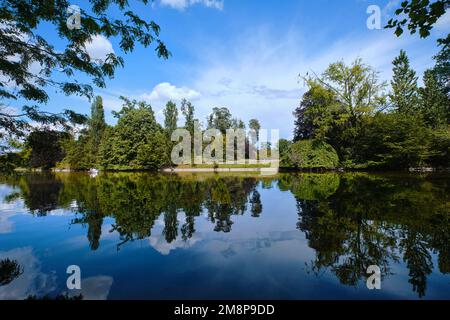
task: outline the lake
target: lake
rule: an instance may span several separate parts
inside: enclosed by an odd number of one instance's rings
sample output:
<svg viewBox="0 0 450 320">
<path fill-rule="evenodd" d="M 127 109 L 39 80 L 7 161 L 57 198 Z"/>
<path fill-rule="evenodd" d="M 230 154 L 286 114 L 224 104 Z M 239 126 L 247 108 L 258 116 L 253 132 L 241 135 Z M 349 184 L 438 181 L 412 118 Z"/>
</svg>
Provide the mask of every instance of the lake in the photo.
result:
<svg viewBox="0 0 450 320">
<path fill-rule="evenodd" d="M 329 174 L 284 173 L 269 178 L 256 175 L 196 174 L 102 173 L 94 178 L 85 173 L 30 174 L 0 175 L 0 260 L 10 262 L 0 267 L 0 299 L 16 299 L 52 297 L 62 294 L 73 296 L 81 294 L 84 299 L 450 299 L 450 176 L 446 174 L 370 174 L 363 173 Z M 70 265 L 79 266 L 81 273 L 81 290 L 68 290 L 66 282 L 70 275 L 66 271 Z M 369 266 L 377 266 L 381 274 L 381 290 L 368 290 L 367 283 Z"/>
</svg>

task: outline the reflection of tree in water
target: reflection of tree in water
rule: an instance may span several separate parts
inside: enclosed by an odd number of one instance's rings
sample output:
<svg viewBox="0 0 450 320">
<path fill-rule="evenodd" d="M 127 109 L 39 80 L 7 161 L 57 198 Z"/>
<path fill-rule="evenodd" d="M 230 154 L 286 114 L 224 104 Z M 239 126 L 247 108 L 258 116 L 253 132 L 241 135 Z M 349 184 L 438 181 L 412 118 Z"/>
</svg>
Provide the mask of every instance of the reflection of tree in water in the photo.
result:
<svg viewBox="0 0 450 320">
<path fill-rule="evenodd" d="M 377 265 L 381 268 L 383 277 L 389 274 L 389 264 L 400 261 L 397 253 L 402 254 L 404 263 L 409 270 L 409 279 L 414 291 L 421 297 L 425 296 L 427 277 L 432 271 L 431 251 L 437 253 L 441 272 L 448 272 L 450 226 L 448 214 L 448 186 L 445 182 L 439 186 L 417 178 L 390 179 L 363 175 L 343 175 L 340 186 L 336 193 L 326 198 L 311 199 L 311 193 L 306 194 L 307 199 L 303 199 L 296 192 L 299 217 L 298 228 L 304 232 L 309 242 L 309 246 L 316 250 L 316 258 L 312 265 L 315 272 L 328 267 L 340 280 L 342 284 L 357 285 L 360 280 L 365 280 L 367 267 L 371 265 Z"/>
<path fill-rule="evenodd" d="M 433 271 L 433 264 L 431 260 L 431 256 L 429 252 L 427 243 L 423 235 L 415 231 L 407 230 L 404 235 L 400 243 L 404 253 L 403 258 L 406 263 L 409 270 L 409 283 L 411 283 L 414 291 L 418 293 L 419 297 L 425 296 L 427 281 L 427 276 Z"/>
<path fill-rule="evenodd" d="M 19 194 L 12 194 L 7 200 L 11 201 L 21 196 L 30 210 L 43 214 L 57 208 L 70 208 L 72 202 L 76 200 L 77 216 L 72 223 L 87 225 L 87 236 L 92 250 L 99 248 L 103 222 L 106 216 L 114 218 L 113 231 L 118 231 L 122 242 L 119 247 L 126 242 L 149 237 L 157 219 L 164 223 L 163 234 L 169 244 L 179 237 L 186 241 L 194 235 L 196 218 L 204 213 L 217 232 L 231 232 L 233 225 L 233 216 L 248 213 L 258 218 L 263 210 L 259 188 L 268 189 L 276 186 L 283 191 L 289 191 L 296 197 L 299 217 L 297 228 L 306 234 L 309 246 L 315 250 L 316 256 L 312 264 L 313 271 L 330 270 L 343 284 L 356 285 L 367 277 L 366 271 L 368 266 L 377 265 L 381 267 L 383 277 L 389 276 L 391 264 L 403 261 L 409 270 L 409 280 L 414 291 L 422 298 L 426 293 L 427 279 L 434 267 L 431 258 L 432 253 L 438 255 L 438 269 L 443 273 L 450 273 L 450 214 L 449 199 L 450 189 L 448 179 L 432 179 L 409 176 L 395 177 L 361 174 L 281 174 L 275 178 L 259 180 L 252 177 L 189 176 L 138 174 L 104 174 L 94 179 L 84 174 L 64 175 L 26 175 L 5 182 L 21 189 Z"/>
<path fill-rule="evenodd" d="M 23 274 L 23 269 L 18 263 L 16 260 L 11 260 L 7 258 L 6 259 L 0 260 L 0 286 L 8 285 L 10 283 L 21 275 Z"/>
<path fill-rule="evenodd" d="M 261 196 L 259 192 L 255 189 L 252 194 L 251 200 L 250 201 L 251 205 L 251 209 L 252 217 L 256 217 L 257 219 L 261 215 L 263 208 L 261 201 Z"/>
<path fill-rule="evenodd" d="M 18 178 L 18 176 L 13 176 L 14 180 L 7 177 L 2 177 L 2 180 L 6 179 L 6 182 L 12 181 L 11 186 L 20 188 L 21 192 L 19 193 L 14 193 L 4 199 L 7 202 L 11 202 L 23 197 L 25 206 L 34 214 L 38 216 L 44 216 L 51 211 L 60 207 L 59 196 L 61 190 L 63 186 L 61 182 L 55 179 L 54 175 L 48 173 L 35 175 L 23 175 Z"/>
<path fill-rule="evenodd" d="M 233 224 L 231 217 L 233 215 L 242 215 L 246 212 L 249 195 L 256 187 L 256 180 L 252 179 L 232 178 L 226 179 L 215 179 L 210 181 L 207 186 L 205 197 L 204 207 L 207 210 L 210 221 L 215 224 L 214 230 L 217 232 L 230 232 Z"/>
<path fill-rule="evenodd" d="M 262 208 L 259 194 L 255 189 L 257 185 L 256 179 L 245 177 L 230 177 L 222 178 L 212 176 L 202 179 L 172 175 L 132 174 L 105 174 L 97 178 L 91 178 L 85 174 L 69 174 L 23 175 L 19 180 L 20 194 L 10 195 L 11 201 L 18 197 L 24 198 L 27 206 L 44 214 L 57 208 L 71 209 L 75 200 L 77 217 L 72 220 L 73 224 L 87 225 L 87 235 L 92 251 L 99 248 L 103 222 L 106 215 L 115 219 L 111 232 L 116 231 L 120 234 L 121 242 L 119 247 L 126 242 L 149 237 L 156 221 L 161 218 L 164 225 L 162 233 L 169 244 L 179 237 L 186 241 L 192 237 L 195 232 L 195 218 L 205 212 L 217 232 L 230 232 L 233 224 L 231 216 L 245 214 L 251 194 L 252 214 L 260 215 Z M 184 213 L 185 221 L 180 221 L 180 213 Z M 38 184 L 39 191 L 34 191 Z"/>
</svg>

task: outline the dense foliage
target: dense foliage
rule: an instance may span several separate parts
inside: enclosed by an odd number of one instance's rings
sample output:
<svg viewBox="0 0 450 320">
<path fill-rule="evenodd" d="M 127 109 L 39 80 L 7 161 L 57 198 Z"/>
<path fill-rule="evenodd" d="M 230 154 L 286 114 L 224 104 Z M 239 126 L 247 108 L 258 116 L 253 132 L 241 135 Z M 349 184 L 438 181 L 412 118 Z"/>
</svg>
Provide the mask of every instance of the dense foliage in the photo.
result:
<svg viewBox="0 0 450 320">
<path fill-rule="evenodd" d="M 420 36 L 424 38 L 428 37 L 432 28 L 439 18 L 445 14 L 447 9 L 450 4 L 450 0 L 437 0 L 433 1 L 427 0 L 407 0 L 401 2 L 401 6 L 397 9 L 395 13 L 398 16 L 389 20 L 386 28 L 394 28 L 397 36 L 403 35 L 405 26 L 411 34 L 415 34 L 418 30 Z"/>
<path fill-rule="evenodd" d="M 29 158 L 29 166 L 33 168 L 38 168 L 49 169 L 55 167 L 57 163 L 63 160 L 64 156 L 64 151 L 61 142 L 69 137 L 68 133 L 49 130 L 43 130 L 41 131 L 33 131 L 27 138 L 27 147 L 31 152 Z"/>
<path fill-rule="evenodd" d="M 308 90 L 304 95 L 299 107 L 294 111 L 295 123 L 294 141 L 308 140 L 312 139 L 328 143 L 337 151 L 341 166 L 348 168 L 378 168 L 405 169 L 413 167 L 450 167 L 450 151 L 448 147 L 450 139 L 449 115 L 450 109 L 450 98 L 446 84 L 440 81 L 436 69 L 425 70 L 422 87 L 418 87 L 416 73 L 410 66 L 406 52 L 401 51 L 399 56 L 393 62 L 393 78 L 391 82 L 391 92 L 387 93 L 385 84 L 378 81 L 377 73 L 359 59 L 349 66 L 341 62 L 331 64 L 322 75 L 306 78 Z"/>
<path fill-rule="evenodd" d="M 107 38 L 118 37 L 120 49 L 125 53 L 132 52 L 136 44 L 147 47 L 155 43 L 158 57 L 168 58 L 170 54 L 163 42 L 159 39 L 160 27 L 153 21 L 146 21 L 133 11 L 128 1 L 118 0 L 91 0 L 84 4 L 80 12 L 80 28 L 70 28 L 69 23 L 72 14 L 68 9 L 71 4 L 68 0 L 46 1 L 16 0 L 2 0 L 0 6 L 0 87 L 0 96 L 2 100 L 9 99 L 13 101 L 22 99 L 30 103 L 23 106 L 21 114 L 12 113 L 0 102 L 0 126 L 6 130 L 0 132 L 0 139 L 4 134 L 22 136 L 29 127 L 29 120 L 55 124 L 67 124 L 66 120 L 81 122 L 84 118 L 69 110 L 65 110 L 58 114 L 51 114 L 40 110 L 39 105 L 46 103 L 49 99 L 47 89 L 51 87 L 67 95 L 78 95 L 93 98 L 92 86 L 105 87 L 105 78 L 112 78 L 117 67 L 124 66 L 123 58 L 111 52 L 101 61 L 95 59 L 88 54 L 85 45 L 100 36 Z M 53 26 L 57 34 L 66 44 L 64 48 L 56 48 L 55 43 L 50 42 L 48 33 L 39 26 L 44 22 Z M 93 84 L 82 84 L 74 78 L 80 74 L 87 75 Z M 116 18 L 109 13 L 112 6 L 119 12 Z M 38 72 L 33 72 L 31 66 L 35 64 L 40 66 Z M 145 4 L 149 4 L 149 0 L 140 0 Z"/>
<path fill-rule="evenodd" d="M 168 139 L 163 129 L 156 121 L 152 107 L 143 102 L 131 101 L 123 98 L 125 104 L 121 111 L 117 114 L 118 122 L 116 126 L 108 130 L 100 146 L 100 167 L 106 169 L 158 169 L 165 165 L 170 164 L 168 143 Z"/>
<path fill-rule="evenodd" d="M 337 154 L 333 147 L 323 141 L 315 140 L 302 140 L 304 141 L 299 141 L 290 146 L 283 156 L 284 156 L 282 160 L 284 166 L 303 169 L 330 169 L 337 168 L 339 164 L 339 159 Z"/>
</svg>

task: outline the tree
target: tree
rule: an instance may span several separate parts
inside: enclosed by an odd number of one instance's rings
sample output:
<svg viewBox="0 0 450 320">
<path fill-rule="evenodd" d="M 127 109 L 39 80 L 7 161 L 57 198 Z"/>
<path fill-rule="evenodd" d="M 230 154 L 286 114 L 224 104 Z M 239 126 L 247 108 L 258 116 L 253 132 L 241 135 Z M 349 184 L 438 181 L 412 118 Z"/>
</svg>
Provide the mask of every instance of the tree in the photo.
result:
<svg viewBox="0 0 450 320">
<path fill-rule="evenodd" d="M 339 163 L 339 158 L 334 148 L 330 145 L 320 141 L 312 140 L 303 140 L 292 145 L 287 152 L 286 161 L 290 167 L 304 169 L 317 169 L 321 168 L 326 169 L 333 169 L 338 167 Z"/>
<path fill-rule="evenodd" d="M 29 127 L 28 120 L 56 124 L 65 124 L 69 121 L 80 122 L 85 118 L 69 110 L 64 110 L 60 113 L 53 114 L 39 110 L 38 104 L 45 104 L 50 100 L 46 91 L 49 86 L 67 95 L 73 94 L 93 98 L 93 90 L 91 84 L 83 84 L 74 79 L 80 72 L 88 76 L 94 85 L 102 88 L 106 86 L 105 78 L 112 78 L 117 67 L 124 65 L 123 58 L 111 52 L 103 61 L 93 59 L 87 52 L 85 45 L 100 36 L 109 38 L 118 36 L 120 49 L 125 53 L 132 52 L 137 43 L 147 47 L 155 43 L 158 57 L 168 58 L 170 54 L 163 42 L 159 39 L 160 27 L 153 21 L 145 21 L 132 11 L 127 0 L 95 0 L 85 4 L 80 13 L 81 28 L 75 30 L 69 25 L 73 14 L 67 11 L 70 5 L 68 0 L 48 1 L 3 0 L 0 9 L 0 72 L 2 76 L 0 82 L 0 98 L 15 101 L 19 99 L 31 102 L 22 107 L 23 112 L 5 112 L 0 109 L 0 122 L 7 135 L 23 135 Z M 44 29 L 40 28 L 43 23 L 53 26 L 61 39 L 57 42 L 67 43 L 64 49 L 59 49 L 48 39 Z M 109 15 L 109 9 L 114 5 L 121 14 Z M 38 64 L 41 69 L 34 73 L 29 66 Z M 148 4 L 149 0 L 140 0 L 144 4 Z"/>
<path fill-rule="evenodd" d="M 208 129 L 217 129 L 224 134 L 226 133 L 226 130 L 231 129 L 233 126 L 232 115 L 228 108 L 224 107 L 219 108 L 215 107 L 212 112 L 207 118 L 207 121 Z"/>
<path fill-rule="evenodd" d="M 450 122 L 450 112 L 449 108 L 450 102 L 447 96 L 442 91 L 434 70 L 426 70 L 423 79 L 424 87 L 419 89 L 420 97 L 420 103 L 421 111 L 424 117 L 425 122 L 429 127 L 434 128 L 445 126 Z"/>
<path fill-rule="evenodd" d="M 284 139 L 280 139 L 278 143 L 278 147 L 280 162 L 280 166 L 283 167 L 288 167 L 290 166 L 289 159 L 289 150 L 293 143 L 291 141 Z"/>
<path fill-rule="evenodd" d="M 185 129 L 187 129 L 191 134 L 191 136 L 194 132 L 195 126 L 195 118 L 194 112 L 195 114 L 195 109 L 191 102 L 190 102 L 185 99 L 183 99 L 181 103 L 181 110 L 185 119 Z"/>
<path fill-rule="evenodd" d="M 178 110 L 176 106 L 176 104 L 171 101 L 167 102 L 166 106 L 163 112 L 165 117 L 165 118 L 164 122 L 166 131 L 171 135 L 171 133 L 177 129 L 178 115 Z"/>
<path fill-rule="evenodd" d="M 59 163 L 59 167 L 64 168 L 78 170 L 84 170 L 99 166 L 98 165 L 98 161 L 99 147 L 102 142 L 104 133 L 107 127 L 105 119 L 102 97 L 96 96 L 91 106 L 91 115 L 88 123 L 88 127 L 80 131 L 78 135 L 71 134 L 71 136 L 61 142 L 64 150 L 65 158 Z"/>
<path fill-rule="evenodd" d="M 29 164 L 32 168 L 38 168 L 49 169 L 55 167 L 57 163 L 63 160 L 64 156 L 64 150 L 62 147 L 62 141 L 68 138 L 68 133 L 44 129 L 45 130 L 35 130 L 27 137 L 26 146 L 31 149 Z"/>
<path fill-rule="evenodd" d="M 321 77 L 316 75 L 305 79 L 312 90 L 306 97 L 307 99 L 300 109 L 296 119 L 302 117 L 297 126 L 297 139 L 302 136 L 318 138 L 320 140 L 325 140 L 335 148 L 340 158 L 346 165 L 351 166 L 358 153 L 356 142 L 365 118 L 373 115 L 374 111 L 384 109 L 386 102 L 384 91 L 386 83 L 379 83 L 377 72 L 363 63 L 361 59 L 357 59 L 349 66 L 342 62 L 332 63 L 325 71 Z M 303 118 L 303 112 L 307 112 L 309 117 Z"/>
<path fill-rule="evenodd" d="M 118 123 L 115 127 L 107 131 L 100 147 L 100 163 L 103 168 L 108 169 L 147 169 L 156 170 L 169 163 L 169 158 L 168 154 L 169 150 L 167 136 L 164 132 L 162 127 L 157 123 L 151 106 L 144 102 L 140 102 L 121 97 L 124 103 L 122 110 L 114 114 L 119 118 Z"/>
<path fill-rule="evenodd" d="M 439 53 L 434 57 L 436 64 L 433 70 L 440 85 L 441 89 L 448 97 L 450 100 L 450 33 L 446 39 L 440 40 L 438 42 L 441 47 L 442 47 Z"/>
<path fill-rule="evenodd" d="M 307 139 L 313 139 L 325 140 L 330 129 L 334 122 L 334 115 L 338 110 L 338 108 L 336 96 L 332 90 L 322 85 L 317 81 L 308 79 L 307 84 L 309 88 L 307 92 L 303 96 L 300 104 L 294 111 L 295 122 L 294 137 L 294 142 Z"/>
<path fill-rule="evenodd" d="M 245 124 L 242 120 L 237 118 L 233 118 L 231 122 L 231 125 L 230 129 L 235 129 L 233 130 L 241 129 L 245 129 Z"/>
<path fill-rule="evenodd" d="M 430 148 L 429 152 L 430 154 L 428 162 L 434 167 L 448 168 L 448 164 L 450 163 L 450 126 L 446 126 L 448 127 L 444 127 L 432 130 L 431 134 L 430 143 L 429 142 Z"/>
<path fill-rule="evenodd" d="M 400 36 L 403 34 L 405 26 L 409 30 L 411 34 L 415 34 L 418 30 L 421 37 L 424 38 L 428 37 L 434 25 L 440 17 L 444 15 L 450 3 L 450 0 L 437 0 L 431 3 L 431 0 L 407 0 L 401 2 L 401 7 L 394 12 L 398 17 L 398 19 L 393 18 L 389 20 L 385 28 L 394 28 L 396 36 Z"/>
<path fill-rule="evenodd" d="M 261 127 L 260 122 L 256 119 L 251 119 L 249 122 L 249 128 L 254 131 L 255 131 L 257 140 L 259 140 L 259 134 Z"/>
<path fill-rule="evenodd" d="M 62 140 L 61 145 L 63 149 L 65 155 L 63 160 L 58 164 L 59 168 L 62 168 L 74 170 L 86 170 L 90 169 L 98 164 L 98 151 L 95 158 L 93 155 L 93 146 L 92 139 L 90 135 L 88 130 L 83 130 L 77 140 L 74 136 L 70 136 Z M 103 138 L 97 148 L 99 151 L 99 146 L 103 143 Z M 107 127 L 104 131 L 108 131 Z"/>
<path fill-rule="evenodd" d="M 104 113 L 103 102 L 102 97 L 97 96 L 94 101 L 91 107 L 90 131 L 94 148 L 94 154 L 97 155 L 98 147 L 101 141 L 103 133 L 106 127 L 105 117 Z"/>
<path fill-rule="evenodd" d="M 356 59 L 352 64 L 348 66 L 343 62 L 332 63 L 325 71 L 322 78 L 315 78 L 327 88 L 333 91 L 339 103 L 343 113 L 341 118 L 348 118 L 350 126 L 355 126 L 363 115 L 369 115 L 378 108 L 384 107 L 385 101 L 385 95 L 382 93 L 387 84 L 383 83 L 379 83 L 378 73 L 369 66 L 364 64 L 361 59 Z"/>
<path fill-rule="evenodd" d="M 400 55 L 393 60 L 393 78 L 391 82 L 392 92 L 389 96 L 392 104 L 395 110 L 401 113 L 416 112 L 418 99 L 417 94 L 418 89 L 417 84 L 417 79 L 415 71 L 410 68 L 409 60 L 405 51 L 401 50 Z"/>
<path fill-rule="evenodd" d="M 422 166 L 425 164 L 429 154 L 429 132 L 425 126 L 421 118 L 414 114 L 382 113 L 380 112 L 366 122 L 364 131 L 362 131 L 356 146 L 358 150 L 358 163 L 366 163 L 369 167 L 398 168 L 408 168 Z"/>
</svg>

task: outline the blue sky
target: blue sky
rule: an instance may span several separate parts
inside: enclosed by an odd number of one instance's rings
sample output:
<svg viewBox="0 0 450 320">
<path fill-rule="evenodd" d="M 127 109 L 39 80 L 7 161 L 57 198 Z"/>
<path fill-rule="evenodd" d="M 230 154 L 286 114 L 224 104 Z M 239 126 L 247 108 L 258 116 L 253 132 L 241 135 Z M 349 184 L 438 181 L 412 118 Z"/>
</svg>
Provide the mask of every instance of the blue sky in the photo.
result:
<svg viewBox="0 0 450 320">
<path fill-rule="evenodd" d="M 382 79 L 389 80 L 391 75 L 391 62 L 401 49 L 405 49 L 410 57 L 412 65 L 421 77 L 424 70 L 433 65 L 432 56 L 437 52 L 436 39 L 450 31 L 450 17 L 449 12 L 440 20 L 428 39 L 406 35 L 399 39 L 392 34 L 392 30 L 369 30 L 366 25 L 368 6 L 374 4 L 381 7 L 383 26 L 399 4 L 400 0 L 385 1 L 365 0 L 282 0 L 156 0 L 152 6 L 136 5 L 136 10 L 142 17 L 155 20 L 161 27 L 161 36 L 173 55 L 168 61 L 157 58 L 152 48 L 137 47 L 132 54 L 122 55 L 115 39 L 108 40 L 99 38 L 88 48 L 93 55 L 101 56 L 112 49 L 125 58 L 125 67 L 117 70 L 114 80 L 107 80 L 107 89 L 95 89 L 96 93 L 103 96 L 108 122 L 115 123 L 109 111 L 121 109 L 118 97 L 122 95 L 151 102 L 159 121 L 163 119 L 161 111 L 168 99 L 178 102 L 184 97 L 190 99 L 196 107 L 197 116 L 202 122 L 214 106 L 226 106 L 237 116 L 246 122 L 253 117 L 259 119 L 263 127 L 269 129 L 280 129 L 282 137 L 288 138 L 292 137 L 293 123 L 292 111 L 298 104 L 305 89 L 297 76 L 310 71 L 321 73 L 329 63 L 344 59 L 347 63 L 359 57 L 379 71 Z M 89 113 L 89 102 L 81 98 L 52 94 L 47 110 L 59 110 L 63 108 L 71 108 L 79 112 Z M 48 30 L 57 45 L 61 42 Z M 72 2 L 83 8 L 83 1 Z"/>
</svg>

